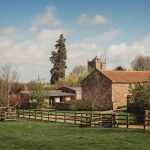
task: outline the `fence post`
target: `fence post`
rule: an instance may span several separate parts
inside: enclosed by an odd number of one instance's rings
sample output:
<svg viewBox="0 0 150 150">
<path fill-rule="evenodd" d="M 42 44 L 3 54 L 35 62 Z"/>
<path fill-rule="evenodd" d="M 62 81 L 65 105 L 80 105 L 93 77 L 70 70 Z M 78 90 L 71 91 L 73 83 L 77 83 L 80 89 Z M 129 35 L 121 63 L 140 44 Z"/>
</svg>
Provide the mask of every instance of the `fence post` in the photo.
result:
<svg viewBox="0 0 150 150">
<path fill-rule="evenodd" d="M 103 114 L 100 114 L 101 118 L 100 119 L 101 122 L 100 125 L 102 128 L 103 120 Z"/>
<path fill-rule="evenodd" d="M 24 108 L 23 110 L 23 119 L 24 117 Z"/>
<path fill-rule="evenodd" d="M 4 122 L 6 120 L 7 116 L 7 112 L 4 112 Z"/>
<path fill-rule="evenodd" d="M 111 129 L 113 126 L 113 117 L 114 117 L 112 113 L 111 116 L 111 122 L 110 120 L 111 124 Z"/>
<path fill-rule="evenodd" d="M 43 116 L 43 111 L 41 109 L 41 121 Z"/>
<path fill-rule="evenodd" d="M 29 110 L 29 119 L 30 117 L 30 108 Z"/>
<path fill-rule="evenodd" d="M 19 113 L 19 109 L 17 109 L 17 115 L 19 119 L 20 114 Z"/>
<path fill-rule="evenodd" d="M 57 122 L 57 112 L 55 110 L 55 122 Z"/>
<path fill-rule="evenodd" d="M 111 117 L 112 121 L 111 119 L 112 125 L 112 127 L 115 127 L 115 114 L 112 114 Z"/>
<path fill-rule="evenodd" d="M 144 116 L 144 125 L 143 123 L 144 127 L 144 131 L 146 128 L 146 116 Z"/>
<path fill-rule="evenodd" d="M 101 114 L 99 112 L 98 117 L 99 117 L 98 120 L 98 125 L 100 125 L 100 121 L 101 117 L 100 118 Z"/>
<path fill-rule="evenodd" d="M 64 112 L 64 123 L 66 123 L 66 112 Z"/>
<path fill-rule="evenodd" d="M 48 122 L 50 120 L 49 116 L 50 114 L 50 110 L 48 110 Z"/>
<path fill-rule="evenodd" d="M 90 127 L 92 127 L 93 116 L 93 112 L 91 112 L 90 123 Z"/>
<path fill-rule="evenodd" d="M 34 113 L 35 117 L 34 115 L 35 119 L 36 121 L 36 115 L 37 113 L 35 108 Z"/>
<path fill-rule="evenodd" d="M 82 125 L 83 114 L 81 112 L 81 119 L 80 124 Z"/>
<path fill-rule="evenodd" d="M 146 129 L 146 125 L 148 118 L 148 112 L 149 114 L 148 110 L 145 111 L 144 120 L 144 131 Z"/>
<path fill-rule="evenodd" d="M 118 114 L 115 114 L 115 119 L 116 127 L 119 127 L 119 119 Z"/>
<path fill-rule="evenodd" d="M 88 113 L 86 113 L 86 125 L 88 125 Z"/>
<path fill-rule="evenodd" d="M 126 123 L 128 129 L 129 126 L 129 114 L 127 114 L 126 119 Z"/>
<path fill-rule="evenodd" d="M 74 118 L 74 122 L 76 125 L 77 115 L 75 111 Z"/>
</svg>

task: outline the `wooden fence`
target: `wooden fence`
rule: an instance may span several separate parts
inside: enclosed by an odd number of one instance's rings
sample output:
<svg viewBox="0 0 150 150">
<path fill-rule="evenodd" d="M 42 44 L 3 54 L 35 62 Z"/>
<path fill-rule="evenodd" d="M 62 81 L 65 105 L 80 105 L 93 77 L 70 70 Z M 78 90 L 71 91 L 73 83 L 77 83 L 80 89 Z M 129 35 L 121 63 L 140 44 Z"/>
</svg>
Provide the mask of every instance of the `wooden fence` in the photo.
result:
<svg viewBox="0 0 150 150">
<path fill-rule="evenodd" d="M 110 114 L 94 113 L 86 112 L 88 113 L 82 112 L 84 113 L 74 112 L 64 112 L 54 111 L 36 110 L 19 110 L 18 109 L 17 114 L 19 118 L 26 118 L 40 120 L 55 122 L 69 123 L 76 124 L 82 126 L 93 126 L 112 127 L 133 128 L 135 128 L 148 129 L 150 126 L 150 114 L 147 110 L 145 116 L 141 116 L 126 114 Z"/>
<path fill-rule="evenodd" d="M 27 118 L 31 119 L 42 120 L 56 122 L 71 123 L 77 124 L 81 124 L 83 116 L 87 114 L 88 113 L 80 113 L 76 112 L 72 113 L 68 112 L 70 113 L 64 112 L 51 111 L 35 110 L 18 110 L 17 113 L 18 117 L 21 118 Z"/>
<path fill-rule="evenodd" d="M 0 120 L 3 121 L 3 120 L 6 121 L 12 120 L 16 120 L 16 111 L 11 107 L 0 107 Z"/>
<path fill-rule="evenodd" d="M 144 121 L 144 129 L 146 129 L 146 127 L 150 128 L 150 110 L 146 110 L 145 112 Z"/>
</svg>

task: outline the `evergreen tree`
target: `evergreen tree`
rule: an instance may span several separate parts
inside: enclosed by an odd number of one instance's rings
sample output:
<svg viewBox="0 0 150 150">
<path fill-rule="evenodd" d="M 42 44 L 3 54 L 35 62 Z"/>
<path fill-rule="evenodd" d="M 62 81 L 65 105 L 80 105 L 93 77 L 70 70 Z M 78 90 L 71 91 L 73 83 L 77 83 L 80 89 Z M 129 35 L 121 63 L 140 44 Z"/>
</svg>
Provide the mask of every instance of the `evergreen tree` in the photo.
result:
<svg viewBox="0 0 150 150">
<path fill-rule="evenodd" d="M 120 65 L 118 66 L 113 70 L 122 71 L 126 71 L 126 68 L 123 66 Z"/>
<path fill-rule="evenodd" d="M 50 79 L 51 84 L 55 84 L 60 78 L 64 78 L 65 76 L 65 69 L 67 68 L 66 63 L 67 56 L 66 53 L 66 48 L 65 43 L 66 39 L 62 36 L 64 35 L 62 33 L 59 38 L 56 42 L 55 49 L 58 51 L 52 51 L 51 55 L 50 60 L 53 65 L 53 67 L 50 71 L 51 75 L 51 81 Z"/>
</svg>

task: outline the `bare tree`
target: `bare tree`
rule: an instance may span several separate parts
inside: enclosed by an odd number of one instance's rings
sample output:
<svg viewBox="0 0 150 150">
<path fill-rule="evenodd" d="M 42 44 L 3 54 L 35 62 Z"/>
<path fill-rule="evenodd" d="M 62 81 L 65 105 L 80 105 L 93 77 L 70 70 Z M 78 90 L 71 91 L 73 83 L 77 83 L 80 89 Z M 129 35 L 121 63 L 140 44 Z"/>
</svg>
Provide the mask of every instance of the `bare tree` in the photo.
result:
<svg viewBox="0 0 150 150">
<path fill-rule="evenodd" d="M 73 78 L 76 79 L 76 84 L 79 85 L 80 85 L 81 81 L 88 75 L 87 68 L 88 67 L 84 66 L 80 65 L 81 66 L 75 66 L 69 76 L 71 77 L 69 78 Z"/>
<path fill-rule="evenodd" d="M 81 66 L 75 66 L 70 74 L 78 74 L 79 77 L 81 77 L 85 75 L 86 73 L 87 75 L 87 67 L 85 66 L 79 65 Z"/>
<path fill-rule="evenodd" d="M 3 66 L 0 69 L 0 92 L 1 90 L 0 94 L 1 98 L 0 96 L 0 101 L 2 106 L 6 106 L 9 107 L 10 101 L 9 102 L 9 97 L 11 90 L 11 86 L 12 88 L 13 83 L 17 82 L 19 78 L 19 74 L 17 70 L 11 67 L 11 65 L 7 65 L 7 64 Z"/>
<path fill-rule="evenodd" d="M 4 94 L 5 93 L 4 84 L 0 76 L 0 106 L 4 106 L 5 105 Z"/>
<path fill-rule="evenodd" d="M 55 85 L 51 85 L 51 87 L 58 88 L 62 87 L 63 86 L 79 86 L 81 85 L 81 81 L 88 75 L 87 68 L 86 66 L 75 66 L 68 76 L 67 76 L 64 78 L 60 78 L 58 82 L 57 81 Z"/>
<path fill-rule="evenodd" d="M 136 56 L 138 57 L 134 57 L 136 58 L 132 61 L 131 66 L 133 70 L 138 71 L 150 71 L 150 56 Z"/>
</svg>

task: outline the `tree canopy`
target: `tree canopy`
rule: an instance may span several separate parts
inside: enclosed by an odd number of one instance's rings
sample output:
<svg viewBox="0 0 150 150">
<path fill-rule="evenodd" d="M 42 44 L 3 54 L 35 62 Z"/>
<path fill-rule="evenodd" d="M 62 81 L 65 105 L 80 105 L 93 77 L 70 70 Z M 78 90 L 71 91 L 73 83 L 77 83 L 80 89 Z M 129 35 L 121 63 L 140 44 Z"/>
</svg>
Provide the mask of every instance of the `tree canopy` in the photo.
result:
<svg viewBox="0 0 150 150">
<path fill-rule="evenodd" d="M 32 80 L 34 81 L 30 81 L 28 85 L 28 88 L 31 94 L 31 98 L 32 100 L 36 100 L 37 101 L 37 105 L 39 106 L 43 106 L 41 105 L 43 104 L 46 97 L 45 88 L 44 87 L 44 83 L 43 85 L 40 81 Z"/>
<path fill-rule="evenodd" d="M 52 51 L 51 54 L 50 60 L 53 65 L 52 69 L 50 71 L 51 75 L 51 79 L 50 80 L 51 84 L 55 84 L 60 78 L 64 78 L 65 76 L 65 69 L 67 69 L 66 61 L 67 57 L 67 56 L 66 52 L 67 53 L 65 44 L 66 40 L 63 35 L 62 33 L 59 38 L 56 42 L 55 49 L 58 51 Z"/>
<path fill-rule="evenodd" d="M 138 57 L 134 57 L 136 58 L 132 61 L 131 66 L 133 70 L 138 71 L 150 71 L 150 56 L 136 56 Z"/>
<path fill-rule="evenodd" d="M 127 69 L 123 66 L 120 65 L 118 66 L 113 70 L 124 71 Z"/>
<path fill-rule="evenodd" d="M 149 109 L 150 107 L 150 79 L 149 77 L 149 81 L 143 83 L 139 83 L 135 84 L 135 87 L 132 87 L 130 91 L 131 95 L 130 100 L 133 105 L 132 104 L 133 108 L 132 108 L 135 113 L 142 114 L 144 113 L 145 109 Z"/>
</svg>

